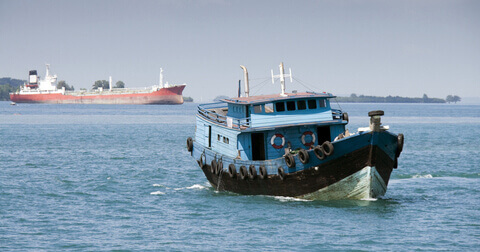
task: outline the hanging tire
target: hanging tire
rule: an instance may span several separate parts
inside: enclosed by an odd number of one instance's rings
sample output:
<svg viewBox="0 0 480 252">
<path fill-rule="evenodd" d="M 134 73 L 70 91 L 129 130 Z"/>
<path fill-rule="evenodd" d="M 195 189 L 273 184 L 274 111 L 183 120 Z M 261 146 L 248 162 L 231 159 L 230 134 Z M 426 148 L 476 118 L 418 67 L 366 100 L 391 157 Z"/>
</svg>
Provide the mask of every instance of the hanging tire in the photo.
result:
<svg viewBox="0 0 480 252">
<path fill-rule="evenodd" d="M 257 174 L 257 172 L 254 165 L 250 165 L 249 168 L 249 174 L 248 174 L 250 179 L 252 179 L 252 180 L 256 178 Z"/>
<path fill-rule="evenodd" d="M 240 177 L 243 181 L 244 180 L 248 177 L 248 172 L 246 167 L 245 166 L 241 166 L 240 169 Z"/>
<path fill-rule="evenodd" d="M 235 178 L 237 174 L 236 168 L 234 164 L 230 164 L 228 167 L 228 171 L 230 178 Z"/>
<path fill-rule="evenodd" d="M 349 120 L 348 113 L 344 112 L 342 116 L 344 121 L 347 121 L 348 124 Z"/>
<path fill-rule="evenodd" d="M 201 153 L 203 154 L 200 154 L 200 160 L 198 160 L 199 164 L 200 164 L 200 168 L 202 168 L 203 169 L 206 165 L 207 167 L 207 155 L 206 157 L 205 153 Z"/>
<path fill-rule="evenodd" d="M 217 163 L 215 159 L 214 158 L 211 162 L 210 171 L 212 174 L 215 174 L 216 172 Z"/>
<path fill-rule="evenodd" d="M 314 149 L 314 153 L 316 157 L 320 160 L 326 159 L 324 158 L 326 157 L 323 149 L 320 145 L 319 145 L 317 145 Z"/>
<path fill-rule="evenodd" d="M 295 167 L 295 161 L 293 155 L 290 153 L 289 153 L 285 155 L 285 161 L 288 167 L 291 168 Z"/>
<path fill-rule="evenodd" d="M 298 154 L 299 159 L 303 165 L 304 164 L 305 164 L 309 162 L 309 156 L 308 152 L 304 149 L 300 149 L 300 150 Z"/>
<path fill-rule="evenodd" d="M 328 156 L 332 155 L 334 151 L 334 147 L 332 143 L 328 141 L 326 141 L 322 144 L 321 148 L 322 146 L 325 155 Z"/>
<path fill-rule="evenodd" d="M 187 150 L 190 152 L 192 152 L 193 148 L 193 139 L 190 137 L 188 137 L 187 140 Z"/>
<path fill-rule="evenodd" d="M 278 167 L 278 174 L 281 180 L 285 180 L 286 176 L 285 172 L 284 171 L 283 167 Z"/>
<path fill-rule="evenodd" d="M 221 161 L 220 160 L 217 164 L 215 175 L 216 173 L 217 175 L 221 173 L 223 170 L 223 162 Z"/>
<path fill-rule="evenodd" d="M 404 140 L 404 136 L 401 132 L 399 135 L 398 133 L 397 140 L 397 150 L 396 155 L 398 158 L 403 150 Z"/>
<path fill-rule="evenodd" d="M 261 180 L 262 178 L 262 180 L 267 178 L 268 176 L 266 168 L 264 166 L 260 166 L 259 169 L 259 176 Z"/>
</svg>

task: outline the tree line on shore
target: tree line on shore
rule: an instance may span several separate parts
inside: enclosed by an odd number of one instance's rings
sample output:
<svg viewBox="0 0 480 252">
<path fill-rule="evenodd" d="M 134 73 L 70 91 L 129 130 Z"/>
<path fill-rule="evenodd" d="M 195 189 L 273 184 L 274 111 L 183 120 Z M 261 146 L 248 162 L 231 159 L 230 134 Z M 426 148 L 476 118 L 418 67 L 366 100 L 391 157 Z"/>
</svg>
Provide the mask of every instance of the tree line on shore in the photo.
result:
<svg viewBox="0 0 480 252">
<path fill-rule="evenodd" d="M 375 96 L 357 95 L 353 93 L 348 97 L 338 97 L 335 99 L 339 102 L 356 103 L 445 103 L 449 103 L 453 102 L 455 103 L 461 101 L 460 97 L 456 95 L 447 95 L 446 99 L 436 98 L 431 98 L 424 94 L 423 97 L 413 98 L 408 97 L 392 96 L 391 95 L 384 97 L 379 96 Z"/>
<path fill-rule="evenodd" d="M 5 78 L 0 78 L 0 101 L 6 101 L 10 100 L 9 94 L 19 91 L 21 86 L 26 82 L 26 80 L 14 79 L 7 77 L 3 77 Z M 93 84 L 92 89 L 97 89 L 101 87 L 104 89 L 109 89 L 109 82 L 105 80 L 98 80 Z M 65 90 L 70 91 L 74 91 L 75 89 L 73 85 L 70 86 L 65 80 L 60 80 L 57 84 L 57 89 L 65 88 Z M 122 81 L 117 81 L 115 87 L 116 88 L 124 88 L 126 84 Z"/>
<path fill-rule="evenodd" d="M 18 88 L 26 82 L 25 80 L 14 79 L 7 77 L 3 77 L 5 78 L 0 78 L 0 101 L 5 101 L 10 100 L 9 93 L 16 92 L 16 91 L 20 89 Z"/>
<path fill-rule="evenodd" d="M 109 82 L 105 80 L 98 80 L 93 84 L 92 89 L 95 90 L 100 88 L 105 89 L 109 89 L 110 87 Z M 117 81 L 114 87 L 112 88 L 125 88 L 125 83 L 122 81 Z"/>
</svg>

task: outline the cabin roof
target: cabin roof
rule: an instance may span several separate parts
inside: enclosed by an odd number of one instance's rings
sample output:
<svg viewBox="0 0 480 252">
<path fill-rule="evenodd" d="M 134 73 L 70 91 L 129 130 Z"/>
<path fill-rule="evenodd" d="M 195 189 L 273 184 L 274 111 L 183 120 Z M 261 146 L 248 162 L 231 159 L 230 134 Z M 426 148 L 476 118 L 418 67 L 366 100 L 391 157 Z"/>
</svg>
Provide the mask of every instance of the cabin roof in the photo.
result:
<svg viewBox="0 0 480 252">
<path fill-rule="evenodd" d="M 266 95 L 255 96 L 245 97 L 237 97 L 221 100 L 224 102 L 232 104 L 240 104 L 244 105 L 251 104 L 260 104 L 278 101 L 295 99 L 308 98 L 333 98 L 337 97 L 329 93 L 320 93 L 306 92 L 301 93 L 286 93 L 285 92 L 286 96 L 281 96 L 280 94 Z"/>
</svg>

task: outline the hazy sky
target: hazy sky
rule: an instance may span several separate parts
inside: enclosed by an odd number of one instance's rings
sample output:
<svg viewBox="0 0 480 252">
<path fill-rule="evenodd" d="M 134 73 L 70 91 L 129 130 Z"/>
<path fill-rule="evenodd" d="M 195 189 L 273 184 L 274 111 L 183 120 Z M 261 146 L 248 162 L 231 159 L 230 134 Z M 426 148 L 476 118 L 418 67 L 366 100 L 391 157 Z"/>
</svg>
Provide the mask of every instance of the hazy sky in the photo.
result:
<svg viewBox="0 0 480 252">
<path fill-rule="evenodd" d="M 84 1 L 42 0 L 38 1 L 0 0 L 0 76 L 27 79 L 28 71 L 36 68 L 43 77 L 45 63 L 51 63 L 51 71 L 76 88 L 90 88 L 95 81 L 111 77 L 125 82 L 127 87 L 143 87 L 158 83 L 160 66 L 164 69 L 165 79 L 171 83 L 188 83 L 183 95 L 194 97 L 196 101 L 213 99 L 217 95 L 235 96 L 239 79 L 243 78 L 240 65 L 245 65 L 250 73 L 252 94 L 279 93 L 279 84 L 274 85 L 268 80 L 271 68 L 278 74 L 278 64 L 283 61 L 287 68 L 292 68 L 294 78 L 302 82 L 287 83 L 287 93 L 293 89 L 303 91 L 308 87 L 317 92 L 327 91 L 336 94 L 394 95 L 420 97 L 425 93 L 430 97 L 444 98 L 451 93 L 464 97 L 480 97 L 480 1 L 413 0 L 409 1 L 231 1 L 184 1 L 180 0 L 164 1 Z"/>
</svg>

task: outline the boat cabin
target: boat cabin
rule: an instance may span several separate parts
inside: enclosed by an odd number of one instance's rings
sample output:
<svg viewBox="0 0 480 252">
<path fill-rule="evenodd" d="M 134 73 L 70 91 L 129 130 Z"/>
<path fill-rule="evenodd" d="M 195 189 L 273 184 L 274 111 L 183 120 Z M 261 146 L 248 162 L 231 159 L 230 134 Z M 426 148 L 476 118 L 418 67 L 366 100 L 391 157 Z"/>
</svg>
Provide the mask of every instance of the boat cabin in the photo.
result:
<svg viewBox="0 0 480 252">
<path fill-rule="evenodd" d="M 331 108 L 329 99 L 335 97 L 327 93 L 290 93 L 292 94 L 230 98 L 218 103 L 199 105 L 197 117 L 196 141 L 215 152 L 224 154 L 234 158 L 245 160 L 266 160 L 280 158 L 286 153 L 300 149 L 310 149 L 326 141 L 333 141 L 335 137 L 344 132 L 347 122 L 342 112 Z"/>
</svg>

